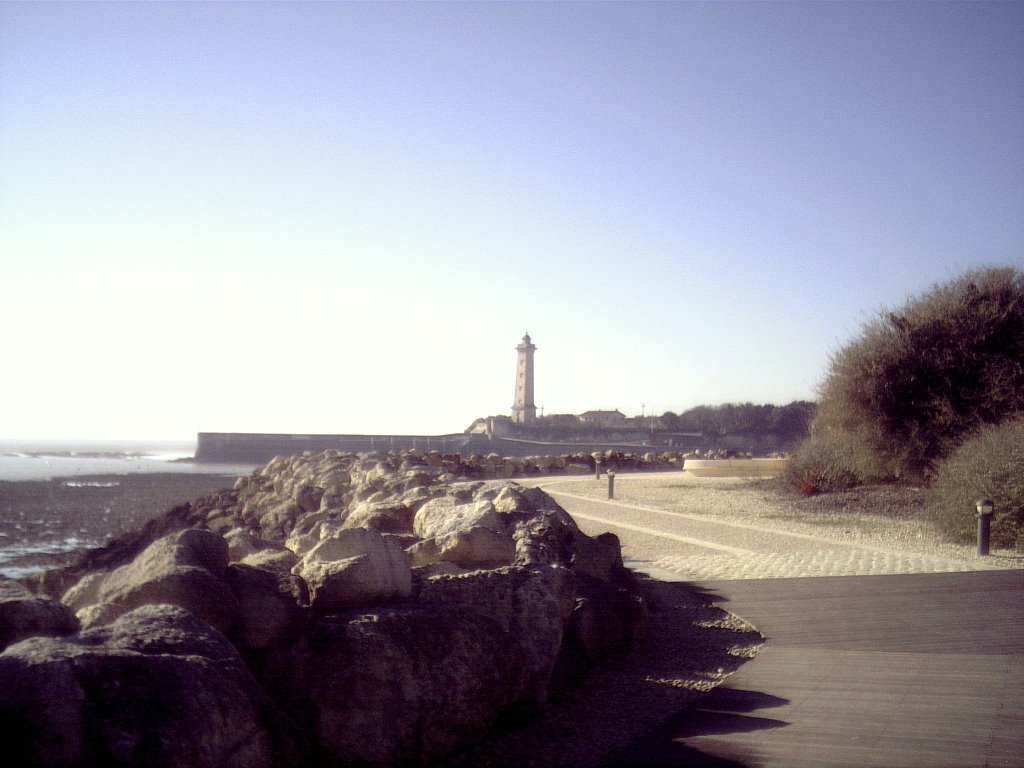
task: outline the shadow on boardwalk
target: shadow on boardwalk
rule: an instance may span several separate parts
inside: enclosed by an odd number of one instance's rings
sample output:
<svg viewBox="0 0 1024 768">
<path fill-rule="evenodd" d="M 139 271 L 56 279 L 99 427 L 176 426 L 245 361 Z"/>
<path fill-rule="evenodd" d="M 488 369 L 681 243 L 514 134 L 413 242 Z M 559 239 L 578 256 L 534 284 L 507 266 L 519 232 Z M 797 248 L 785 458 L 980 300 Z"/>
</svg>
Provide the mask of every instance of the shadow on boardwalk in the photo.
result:
<svg viewBox="0 0 1024 768">
<path fill-rule="evenodd" d="M 551 703 L 541 718 L 510 728 L 447 760 L 446 766 L 547 766 L 597 766 L 619 748 L 704 699 L 705 694 L 750 660 L 764 639 L 750 624 L 712 603 L 724 599 L 719 593 L 679 583 L 657 581 L 638 575 L 650 607 L 650 625 L 647 639 L 629 652 L 608 659 L 592 675 Z"/>
<path fill-rule="evenodd" d="M 674 766 L 686 768 L 752 768 L 757 762 L 756 755 L 738 750 L 729 757 L 720 752 L 718 756 L 706 754 L 683 743 L 686 739 L 699 736 L 745 733 L 787 726 L 785 721 L 759 716 L 752 716 L 748 713 L 787 705 L 787 700 L 754 691 L 739 689 L 724 685 L 707 694 L 697 705 L 673 716 L 645 738 L 611 757 L 603 764 L 603 768 L 638 768 L 642 766 Z"/>
<path fill-rule="evenodd" d="M 880 766 L 895 768 L 963 768 L 982 765 L 1022 768 L 1024 760 L 1024 571 L 714 582 L 702 584 L 705 594 L 721 595 L 727 608 L 755 623 L 768 639 L 762 651 L 723 686 L 617 753 L 605 766 L 699 766 L 705 768 L 816 768 Z"/>
</svg>

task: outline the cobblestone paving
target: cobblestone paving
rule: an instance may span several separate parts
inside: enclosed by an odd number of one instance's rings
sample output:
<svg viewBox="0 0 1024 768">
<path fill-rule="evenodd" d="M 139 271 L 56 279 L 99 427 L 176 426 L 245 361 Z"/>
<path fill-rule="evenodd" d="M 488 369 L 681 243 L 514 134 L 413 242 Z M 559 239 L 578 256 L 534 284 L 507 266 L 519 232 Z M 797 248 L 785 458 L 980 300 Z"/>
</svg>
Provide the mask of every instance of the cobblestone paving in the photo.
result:
<svg viewBox="0 0 1024 768">
<path fill-rule="evenodd" d="M 630 504 L 595 500 L 560 492 L 554 487 L 549 492 L 574 518 L 582 530 L 591 536 L 610 530 L 620 538 L 624 556 L 635 570 L 648 571 L 662 579 L 703 580 L 748 579 L 959 572 L 1020 567 L 994 558 L 956 559 L 856 543 L 845 543 L 834 539 L 731 521 L 717 521 Z"/>
<path fill-rule="evenodd" d="M 971 571 L 978 568 L 968 563 L 902 553 L 887 553 L 854 549 L 836 550 L 825 549 L 812 552 L 769 552 L 741 556 L 721 554 L 658 557 L 651 566 L 694 580 L 813 577 L 818 576 L 880 575 Z"/>
</svg>

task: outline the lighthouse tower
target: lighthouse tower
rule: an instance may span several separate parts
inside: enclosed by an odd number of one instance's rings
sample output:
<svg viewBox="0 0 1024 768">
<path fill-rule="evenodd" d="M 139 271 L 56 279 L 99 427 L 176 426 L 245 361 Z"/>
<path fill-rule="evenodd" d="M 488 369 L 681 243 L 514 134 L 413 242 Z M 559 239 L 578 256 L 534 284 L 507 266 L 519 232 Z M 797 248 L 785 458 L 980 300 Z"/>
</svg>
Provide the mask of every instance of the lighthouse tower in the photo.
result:
<svg viewBox="0 0 1024 768">
<path fill-rule="evenodd" d="M 515 393 L 515 399 L 512 409 L 511 418 L 514 423 L 523 424 L 532 423 L 536 418 L 536 408 L 534 402 L 534 353 L 537 347 L 532 344 L 530 336 L 526 333 L 521 342 L 516 348 L 518 353 Z"/>
</svg>

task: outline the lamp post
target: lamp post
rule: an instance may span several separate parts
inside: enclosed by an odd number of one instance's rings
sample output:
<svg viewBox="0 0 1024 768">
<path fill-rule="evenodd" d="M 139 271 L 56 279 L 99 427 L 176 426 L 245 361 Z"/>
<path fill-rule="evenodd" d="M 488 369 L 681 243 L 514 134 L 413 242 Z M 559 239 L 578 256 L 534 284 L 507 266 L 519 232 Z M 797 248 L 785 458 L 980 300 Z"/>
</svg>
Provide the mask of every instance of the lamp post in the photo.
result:
<svg viewBox="0 0 1024 768">
<path fill-rule="evenodd" d="M 976 502 L 976 517 L 978 522 L 977 533 L 977 554 L 980 556 L 989 556 L 989 544 L 991 520 L 993 513 L 994 505 L 992 501 L 988 499 L 981 499 Z"/>
</svg>

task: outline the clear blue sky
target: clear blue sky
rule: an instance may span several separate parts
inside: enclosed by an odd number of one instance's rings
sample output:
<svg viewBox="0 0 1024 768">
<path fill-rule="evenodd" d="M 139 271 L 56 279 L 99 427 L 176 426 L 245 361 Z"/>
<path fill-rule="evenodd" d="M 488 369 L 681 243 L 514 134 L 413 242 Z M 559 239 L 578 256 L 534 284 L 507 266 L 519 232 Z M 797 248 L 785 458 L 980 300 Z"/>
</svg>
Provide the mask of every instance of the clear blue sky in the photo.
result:
<svg viewBox="0 0 1024 768">
<path fill-rule="evenodd" d="M 515 346 L 527 329 L 537 345 L 536 401 L 548 414 L 615 407 L 629 415 L 740 401 L 781 403 L 813 397 L 832 354 L 856 336 L 864 320 L 972 267 L 1024 263 L 1024 3 L 941 3 L 628 3 L 349 4 L 345 3 L 5 3 L 0 4 L 0 437 L 190 438 L 197 430 L 437 433 L 462 430 L 476 416 L 508 413 L 514 394 Z"/>
</svg>

